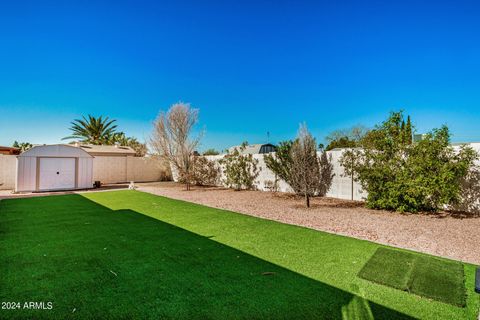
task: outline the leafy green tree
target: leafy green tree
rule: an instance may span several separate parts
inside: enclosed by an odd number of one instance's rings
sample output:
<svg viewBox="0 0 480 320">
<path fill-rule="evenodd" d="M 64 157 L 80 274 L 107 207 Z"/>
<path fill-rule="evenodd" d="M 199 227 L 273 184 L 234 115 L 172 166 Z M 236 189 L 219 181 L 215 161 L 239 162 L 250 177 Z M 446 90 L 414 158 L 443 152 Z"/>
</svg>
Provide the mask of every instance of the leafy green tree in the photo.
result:
<svg viewBox="0 0 480 320">
<path fill-rule="evenodd" d="M 406 123 L 404 119 L 402 120 L 400 130 L 402 139 L 402 143 L 409 144 L 413 143 L 412 142 L 413 134 L 413 130 L 410 116 L 408 115 Z"/>
<path fill-rule="evenodd" d="M 34 146 L 30 143 L 28 142 L 22 142 L 14 141 L 14 144 L 13 142 L 12 147 L 20 149 L 21 152 L 24 152 L 32 148 Z"/>
<path fill-rule="evenodd" d="M 241 147 L 235 149 L 219 161 L 224 167 L 224 172 L 225 178 L 224 183 L 229 187 L 233 188 L 238 191 L 243 189 L 250 190 L 255 188 L 255 179 L 259 176 L 258 159 L 253 158 L 253 154 L 241 154 L 245 147 L 244 143 Z"/>
<path fill-rule="evenodd" d="M 327 147 L 327 151 L 329 151 L 338 148 L 352 148 L 357 146 L 357 141 L 352 140 L 351 141 L 349 137 L 341 137 L 328 143 Z"/>
<path fill-rule="evenodd" d="M 124 132 L 115 132 L 109 139 L 109 140 L 105 143 L 110 145 L 114 144 L 118 144 L 121 146 L 131 147 L 135 152 L 135 156 L 140 157 L 142 157 L 146 155 L 148 151 L 147 145 L 144 143 L 139 142 L 135 137 L 127 137 Z"/>
<path fill-rule="evenodd" d="M 220 169 L 216 161 L 209 160 L 204 156 L 195 156 L 193 162 L 192 179 L 192 183 L 199 186 L 214 186 L 219 183 L 220 173 Z"/>
<path fill-rule="evenodd" d="M 124 146 L 128 146 L 132 138 L 125 136 L 127 135 L 123 132 L 115 132 L 110 137 L 109 136 L 107 141 L 105 141 L 105 144 L 110 145 L 118 144 L 119 145 Z"/>
<path fill-rule="evenodd" d="M 405 120 L 402 120 L 400 130 L 401 130 L 402 138 L 402 142 L 406 142 L 407 140 L 407 134 L 405 128 Z"/>
<path fill-rule="evenodd" d="M 107 144 L 111 141 L 113 135 L 116 133 L 117 125 L 115 124 L 116 120 L 111 120 L 107 117 L 99 116 L 101 117 L 95 117 L 88 114 L 88 118 L 82 117 L 82 119 L 76 119 L 71 122 L 71 127 L 69 128 L 72 132 L 72 135 L 64 138 L 61 140 L 74 139 L 80 139 L 80 142 L 85 143 L 92 144 L 96 145 Z"/>
<path fill-rule="evenodd" d="M 267 154 L 264 155 L 264 160 L 267 167 L 269 169 L 279 178 L 285 182 L 292 187 L 291 172 L 292 163 L 291 152 L 293 141 L 290 140 L 286 141 L 280 142 L 276 149 L 276 152 Z M 295 193 L 300 190 L 294 190 Z"/>
<path fill-rule="evenodd" d="M 413 134 L 413 127 L 412 127 L 410 115 L 408 115 L 406 125 L 405 127 L 406 143 L 411 144 L 412 144 Z"/>
<path fill-rule="evenodd" d="M 212 148 L 210 148 L 203 152 L 203 155 L 206 156 L 215 155 L 219 155 L 220 153 L 220 152 Z"/>
<path fill-rule="evenodd" d="M 406 130 L 402 130 L 403 112 L 392 112 L 389 118 L 367 134 L 361 141 L 361 149 L 355 152 L 345 152 L 341 159 L 342 165 L 355 173 L 364 190 L 368 193 L 366 201 L 369 208 L 396 210 L 402 212 L 436 211 L 446 205 L 456 204 L 460 199 L 462 181 L 479 155 L 473 149 L 464 146 L 457 153 L 449 144 L 450 133 L 446 126 L 430 131 L 421 142 L 412 144 L 404 138 Z"/>
<path fill-rule="evenodd" d="M 360 140 L 368 133 L 368 129 L 360 125 L 358 125 L 348 129 L 336 130 L 330 133 L 326 138 L 328 142 L 326 149 L 327 152 L 336 148 L 353 148 L 358 146 Z"/>
</svg>

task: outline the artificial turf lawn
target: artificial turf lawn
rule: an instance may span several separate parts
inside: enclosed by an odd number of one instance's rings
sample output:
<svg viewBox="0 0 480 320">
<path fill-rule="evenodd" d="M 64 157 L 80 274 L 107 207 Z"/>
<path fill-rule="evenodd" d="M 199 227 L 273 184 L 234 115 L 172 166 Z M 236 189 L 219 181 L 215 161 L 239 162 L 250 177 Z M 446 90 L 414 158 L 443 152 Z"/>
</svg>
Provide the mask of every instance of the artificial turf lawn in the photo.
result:
<svg viewBox="0 0 480 320">
<path fill-rule="evenodd" d="M 462 308 L 424 298 L 358 278 L 357 274 L 380 246 L 373 243 L 335 235 L 134 191 L 107 192 L 6 200 L 0 201 L 0 301 L 53 301 L 53 310 L 0 310 L 0 318 L 71 319 L 160 319 L 165 318 L 188 319 L 317 319 L 321 318 L 344 319 L 393 319 L 397 318 L 476 319 L 480 302 L 479 295 L 473 292 L 475 266 L 464 264 L 467 293 L 466 307 Z"/>
<path fill-rule="evenodd" d="M 419 255 L 387 248 L 380 247 L 365 265 L 359 273 L 361 278 L 432 299 L 461 307 L 465 306 L 465 296 L 464 273 L 463 265 L 459 262 L 455 261 L 448 261 L 425 255 Z"/>
</svg>

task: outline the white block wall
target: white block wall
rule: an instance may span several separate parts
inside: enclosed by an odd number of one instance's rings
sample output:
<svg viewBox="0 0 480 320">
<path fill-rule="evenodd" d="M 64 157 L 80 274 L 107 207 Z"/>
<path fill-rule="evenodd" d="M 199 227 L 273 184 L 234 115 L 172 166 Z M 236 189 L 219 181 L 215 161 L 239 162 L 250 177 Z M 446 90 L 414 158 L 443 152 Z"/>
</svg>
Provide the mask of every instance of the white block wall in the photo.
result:
<svg viewBox="0 0 480 320">
<path fill-rule="evenodd" d="M 350 177 L 344 177 L 343 167 L 340 165 L 339 160 L 343 151 L 330 151 L 326 153 L 333 160 L 331 160 L 334 167 L 334 175 L 331 187 L 326 196 L 343 199 L 352 199 L 352 194 L 351 189 L 352 181 Z M 263 154 L 256 154 L 252 156 L 259 161 L 257 167 L 261 169 L 255 185 L 258 190 L 265 191 L 270 191 L 266 186 L 267 181 L 275 181 L 275 176 L 273 172 L 266 167 Z M 358 183 L 354 181 L 353 186 L 354 184 L 353 200 L 362 200 L 366 193 L 362 192 L 361 187 Z M 293 192 L 289 185 L 282 180 L 278 180 L 278 192 Z M 215 161 L 219 161 L 225 155 L 219 155 L 215 156 L 207 156 L 208 159 Z M 224 178 L 222 175 L 222 181 Z"/>
<path fill-rule="evenodd" d="M 335 198 L 351 200 L 352 198 L 352 181 L 351 177 L 345 175 L 343 167 L 340 164 L 340 159 L 344 150 L 334 150 L 326 152 L 331 159 L 334 169 L 334 176 L 331 187 L 327 193 L 327 196 Z M 274 181 L 276 176 L 266 167 L 263 154 L 254 154 L 254 158 L 259 160 L 258 166 L 261 170 L 257 180 L 256 186 L 258 190 L 267 191 L 269 190 L 265 188 L 265 182 L 269 180 Z M 361 200 L 365 199 L 367 195 L 366 191 L 362 190 L 361 185 L 357 182 L 353 180 L 353 200 Z M 291 188 L 283 181 L 280 181 L 278 191 L 283 192 L 292 192 Z M 480 143 L 471 143 L 467 145 L 472 148 L 480 154 Z M 224 155 L 219 155 L 215 156 L 207 156 L 208 159 L 217 161 L 224 157 Z M 478 209 L 480 212 L 480 196 L 479 194 Z M 454 149 L 458 150 L 459 146 L 454 146 Z M 480 167 L 480 159 L 477 163 Z"/>
<path fill-rule="evenodd" d="M 0 155 L 0 190 L 7 189 L 13 189 L 15 185 L 16 175 L 16 155 Z"/>
<path fill-rule="evenodd" d="M 344 172 L 344 168 L 340 164 L 340 159 L 342 155 L 343 151 L 341 150 L 337 150 L 333 151 L 328 151 L 327 153 L 331 160 L 334 170 L 334 176 L 331 187 L 327 193 L 327 196 L 335 198 L 344 199 L 352 199 L 352 180 L 350 176 L 346 176 Z M 359 183 L 353 180 L 353 200 L 361 200 L 366 196 L 366 192 L 363 192 L 361 187 Z"/>
</svg>

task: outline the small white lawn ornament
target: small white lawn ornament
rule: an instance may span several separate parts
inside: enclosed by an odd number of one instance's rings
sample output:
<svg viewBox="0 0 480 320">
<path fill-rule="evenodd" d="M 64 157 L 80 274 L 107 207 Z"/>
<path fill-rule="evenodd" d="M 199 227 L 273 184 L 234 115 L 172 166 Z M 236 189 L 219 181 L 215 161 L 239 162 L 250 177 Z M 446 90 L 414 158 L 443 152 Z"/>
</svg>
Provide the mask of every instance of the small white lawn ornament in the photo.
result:
<svg viewBox="0 0 480 320">
<path fill-rule="evenodd" d="M 128 187 L 129 190 L 135 190 L 136 188 L 135 183 L 134 185 L 134 181 L 131 181 Z"/>
</svg>

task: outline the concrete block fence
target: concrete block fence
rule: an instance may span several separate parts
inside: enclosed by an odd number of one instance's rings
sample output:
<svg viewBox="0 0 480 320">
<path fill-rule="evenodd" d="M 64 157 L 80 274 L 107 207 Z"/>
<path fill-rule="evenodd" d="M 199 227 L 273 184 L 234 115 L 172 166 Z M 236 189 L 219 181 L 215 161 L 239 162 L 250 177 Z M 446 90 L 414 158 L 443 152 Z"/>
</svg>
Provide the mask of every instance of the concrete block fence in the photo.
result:
<svg viewBox="0 0 480 320">
<path fill-rule="evenodd" d="M 331 155 L 331 160 L 334 167 L 334 177 L 330 188 L 326 196 L 342 199 L 352 199 L 352 179 L 344 174 L 343 167 L 340 165 L 339 160 L 342 154 L 343 150 L 335 150 L 327 152 L 329 158 Z M 253 157 L 259 161 L 257 166 L 260 170 L 260 171 L 255 183 L 256 189 L 263 191 L 271 191 L 270 185 L 275 181 L 275 174 L 269 169 L 267 167 L 265 163 L 263 154 L 254 154 Z M 361 187 L 358 182 L 353 181 L 353 200 L 361 200 L 365 197 L 365 193 L 361 191 Z M 292 192 L 290 186 L 280 179 L 277 183 L 277 191 L 282 192 Z M 215 156 L 206 156 L 207 159 L 218 162 L 226 155 L 217 155 Z M 178 176 L 172 167 L 172 174 L 174 181 L 177 181 Z M 220 180 L 225 180 L 222 169 L 222 175 Z"/>
<path fill-rule="evenodd" d="M 336 150 L 328 151 L 327 154 L 331 159 L 334 170 L 334 175 L 331 187 L 327 193 L 327 196 L 340 199 L 352 200 L 363 200 L 366 198 L 367 194 L 356 181 L 352 181 L 351 177 L 345 175 L 344 169 L 340 164 L 340 159 L 345 149 Z M 270 184 L 275 181 L 275 176 L 273 172 L 266 167 L 263 154 L 254 154 L 253 157 L 259 161 L 258 164 L 260 171 L 259 175 L 255 183 L 256 189 L 263 191 L 271 191 Z M 450 209 L 474 212 L 480 213 L 480 193 L 475 201 L 475 199 L 468 205 L 468 209 L 464 206 L 455 207 Z M 291 188 L 283 181 L 278 181 L 278 187 L 277 191 L 282 192 L 292 192 Z M 478 152 L 480 153 L 480 143 L 469 143 L 468 145 Z M 215 156 L 207 156 L 208 160 L 218 161 L 226 155 L 217 155 Z M 177 176 L 172 167 L 172 176 L 175 182 L 177 180 Z M 454 149 L 458 150 L 460 146 L 455 144 Z M 224 180 L 223 171 L 221 180 Z M 477 161 L 477 165 L 480 165 L 480 161 Z"/>
</svg>

